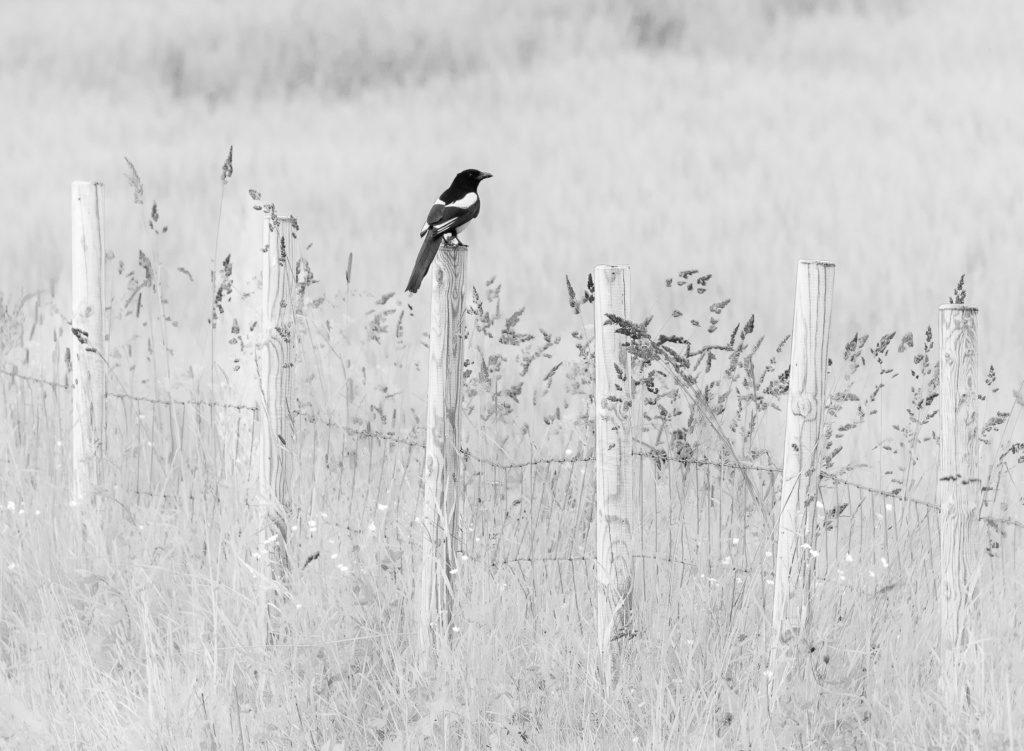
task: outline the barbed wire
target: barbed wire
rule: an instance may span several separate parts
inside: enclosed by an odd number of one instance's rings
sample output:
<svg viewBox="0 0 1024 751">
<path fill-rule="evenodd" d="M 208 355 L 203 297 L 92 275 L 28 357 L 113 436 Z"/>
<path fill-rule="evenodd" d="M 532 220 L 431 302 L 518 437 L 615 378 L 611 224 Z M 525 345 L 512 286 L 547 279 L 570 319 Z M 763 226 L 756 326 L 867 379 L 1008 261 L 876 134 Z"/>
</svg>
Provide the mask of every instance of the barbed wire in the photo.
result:
<svg viewBox="0 0 1024 751">
<path fill-rule="evenodd" d="M 190 406 L 258 413 L 260 408 L 250 405 L 238 405 L 213 401 L 189 399 L 164 399 L 134 395 L 118 392 L 107 392 L 106 399 L 121 399 L 163 406 Z"/>
<path fill-rule="evenodd" d="M 15 371 L 11 371 L 4 369 L 0 369 L 0 375 L 8 376 L 13 379 L 18 379 L 54 388 L 58 388 L 70 391 L 71 387 L 65 383 L 61 383 L 40 378 L 21 374 Z"/>
<path fill-rule="evenodd" d="M 296 410 L 292 412 L 294 418 L 335 430 L 340 430 L 355 438 L 370 439 L 422 450 L 427 445 L 424 439 L 400 435 L 393 431 L 374 430 L 369 427 L 357 428 L 343 424 L 329 417 L 303 410 Z M 503 461 L 479 455 L 466 446 L 459 450 L 463 458 L 493 469 L 508 470 L 557 465 L 587 464 L 596 460 L 594 451 L 568 456 L 542 457 L 519 461 Z M 632 456 L 652 460 L 657 464 L 668 463 L 688 467 L 708 467 L 770 473 L 780 473 L 780 467 L 701 458 L 681 458 L 656 449 L 645 448 L 632 451 Z M 170 407 L 181 406 L 238 411 L 258 417 L 261 411 L 260 406 L 190 398 L 160 398 L 111 391 L 106 394 L 107 399 L 117 399 Z M 883 497 L 919 505 L 935 511 L 942 510 L 937 503 L 864 484 L 831 472 L 821 472 L 819 478 Z M 68 384 L 0 368 L 0 375 L 49 388 L 71 391 Z M 979 516 L 977 521 L 1015 526 L 1024 529 L 1024 522 L 1007 517 Z"/>
</svg>

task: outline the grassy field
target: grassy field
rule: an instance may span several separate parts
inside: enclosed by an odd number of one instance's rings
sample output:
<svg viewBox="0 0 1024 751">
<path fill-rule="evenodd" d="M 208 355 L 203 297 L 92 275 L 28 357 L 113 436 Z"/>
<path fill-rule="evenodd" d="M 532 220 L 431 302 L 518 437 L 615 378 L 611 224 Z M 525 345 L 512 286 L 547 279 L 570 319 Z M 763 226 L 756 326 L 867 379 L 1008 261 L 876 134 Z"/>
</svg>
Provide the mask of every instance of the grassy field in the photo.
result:
<svg viewBox="0 0 1024 751">
<path fill-rule="evenodd" d="M 935 452 L 928 406 L 935 370 L 924 336 L 962 273 L 981 313 L 983 371 L 996 366 L 983 417 L 1009 412 L 984 449 L 994 512 L 1024 521 L 1015 471 L 1018 410 L 1012 392 L 1024 373 L 1016 326 L 1024 311 L 1016 286 L 1024 227 L 1023 9 L 1011 2 L 970 3 L 569 1 L 394 3 L 9 0 L 0 29 L 0 99 L 9 105 L 0 127 L 4 158 L 0 351 L 7 367 L 61 381 L 68 298 L 68 196 L 72 179 L 106 183 L 113 389 L 138 396 L 217 399 L 253 404 L 253 291 L 262 239 L 249 188 L 300 220 L 302 245 L 327 303 L 309 312 L 299 372 L 301 405 L 353 427 L 420 435 L 428 296 L 381 298 L 404 287 L 427 207 L 456 170 L 472 165 L 496 175 L 482 187 L 483 212 L 468 234 L 470 284 L 482 293 L 467 346 L 467 444 L 478 458 L 476 529 L 515 529 L 503 538 L 480 534 L 460 592 L 461 633 L 455 649 L 429 670 L 419 664 L 408 621 L 420 452 L 387 436 L 348 444 L 337 428 L 306 426 L 302 441 L 323 463 L 302 464 L 296 480 L 295 544 L 306 559 L 282 623 L 289 638 L 267 651 L 253 626 L 260 589 L 251 572 L 252 423 L 245 411 L 184 408 L 176 422 L 158 405 L 117 398 L 105 505 L 69 508 L 65 392 L 4 379 L 0 553 L 0 746 L 14 748 L 522 749 L 1019 748 L 1024 738 L 1024 595 L 1016 527 L 981 581 L 979 641 L 986 651 L 969 711 L 943 705 L 939 684 L 936 567 L 904 525 L 899 563 L 875 541 L 839 548 L 825 587 L 802 673 L 775 707 L 765 700 L 766 572 L 725 566 L 732 538 L 768 544 L 772 533 L 733 513 L 740 499 L 688 476 L 685 462 L 644 466 L 655 499 L 694 498 L 719 525 L 708 553 L 664 570 L 708 569 L 668 587 L 664 631 L 636 640 L 618 689 L 607 695 L 597 680 L 587 563 L 519 563 L 509 540 L 536 550 L 535 529 L 576 529 L 551 545 L 592 547 L 585 524 L 593 487 L 589 305 L 579 319 L 567 303 L 565 277 L 580 291 L 595 263 L 631 264 L 634 315 L 669 333 L 694 317 L 716 342 L 753 314 L 758 324 L 740 351 L 769 383 L 784 369 L 788 346 L 769 362 L 790 326 L 797 259 L 835 260 L 831 437 L 845 448 L 833 467 L 836 498 L 849 479 L 923 499 L 934 497 Z M 721 360 L 707 373 L 743 460 L 777 467 L 781 391 L 755 405 L 743 375 Z M 173 325 L 153 326 L 151 289 L 140 321 L 125 305 L 140 249 L 157 262 Z M 216 340 L 217 370 L 210 374 L 209 273 L 231 254 L 236 291 Z M 522 306 L 521 330 L 562 338 L 523 374 L 542 341 L 497 344 L 498 330 Z M 665 279 L 692 267 L 715 276 L 708 300 L 665 287 Z M 564 474 L 520 475 L 492 464 L 564 455 Z M 639 432 L 655 451 L 671 448 L 672 420 L 651 419 Z M 913 347 L 874 358 L 869 351 L 886 332 L 915 333 Z M 731 297 L 718 332 L 708 332 L 708 304 Z M 124 156 L 139 170 L 146 202 L 135 206 Z M 688 451 L 715 452 L 698 425 Z M 229 145 L 234 147 L 234 177 L 218 180 Z M 842 346 L 858 331 L 872 337 L 845 357 Z M 671 510 L 652 524 L 689 529 Z M 159 208 L 158 234 L 147 229 L 153 200 Z"/>
<path fill-rule="evenodd" d="M 923 330 L 962 272 L 984 307 L 984 345 L 1001 373 L 1022 371 L 1012 322 L 1024 313 L 1010 279 L 1019 271 L 1016 241 L 1022 235 L 1024 96 L 1016 82 L 1024 62 L 1015 34 L 1024 22 L 1015 3 L 987 3 L 984 12 L 956 4 L 864 14 L 785 15 L 771 22 L 725 3 L 647 4 L 543 4 L 517 14 L 484 2 L 458 24 L 459 6 L 396 4 L 378 16 L 355 3 L 281 3 L 264 14 L 243 3 L 14 2 L 20 22 L 1 31 L 0 92 L 18 111 L 3 124 L 6 178 L 0 199 L 9 209 L 4 243 L 7 294 L 55 288 L 65 305 L 67 186 L 73 179 L 98 179 L 108 185 L 108 244 L 117 257 L 133 264 L 138 233 L 122 157 L 131 157 L 170 229 L 162 256 L 169 269 L 184 265 L 203 281 L 218 237 L 219 171 L 229 143 L 235 146 L 236 177 L 227 190 L 218 246 L 245 271 L 259 241 L 246 190 L 254 188 L 300 218 L 314 271 L 334 288 L 352 251 L 356 287 L 375 296 L 403 288 L 425 209 L 458 168 L 472 164 L 497 174 L 484 188 L 484 213 L 470 235 L 472 284 L 497 275 L 512 304 L 557 333 L 570 326 L 560 295 L 565 274 L 580 280 L 596 263 L 632 263 L 636 298 L 655 314 L 668 312 L 660 280 L 682 268 L 700 268 L 728 281 L 728 293 L 780 337 L 789 329 L 795 260 L 803 257 L 837 262 L 836 339 L 858 331 Z"/>
<path fill-rule="evenodd" d="M 115 748 L 534 749 L 1015 748 L 1022 731 L 1022 529 L 1004 525 L 979 574 L 978 614 L 970 633 L 985 655 L 971 677 L 972 702 L 966 709 L 944 703 L 938 652 L 937 513 L 914 501 L 934 486 L 934 444 L 920 443 L 900 452 L 908 498 L 893 499 L 831 477 L 820 496 L 837 520 L 820 541 L 814 628 L 796 646 L 796 667 L 774 704 L 767 700 L 766 654 L 770 630 L 773 529 L 738 489 L 735 471 L 690 461 L 714 461 L 715 445 L 687 445 L 687 456 L 649 454 L 640 462 L 646 523 L 636 525 L 641 636 L 629 640 L 619 685 L 607 693 L 598 678 L 594 616 L 594 459 L 571 455 L 526 466 L 469 456 L 453 649 L 426 667 L 419 658 L 411 606 L 417 574 L 423 448 L 382 435 L 351 435 L 316 418 L 299 420 L 290 540 L 296 570 L 276 621 L 278 639 L 266 647 L 258 616 L 262 582 L 254 573 L 257 502 L 254 412 L 111 398 L 102 503 L 69 506 L 68 392 L 4 375 L 0 384 L 0 412 L 8 429 L 0 477 L 5 491 L 0 645 L 4 662 L 0 727 L 6 748 Z M 770 493 L 778 474 L 753 472 L 759 493 Z M 1011 487 L 1007 497 L 1019 519 L 1019 499 Z"/>
</svg>

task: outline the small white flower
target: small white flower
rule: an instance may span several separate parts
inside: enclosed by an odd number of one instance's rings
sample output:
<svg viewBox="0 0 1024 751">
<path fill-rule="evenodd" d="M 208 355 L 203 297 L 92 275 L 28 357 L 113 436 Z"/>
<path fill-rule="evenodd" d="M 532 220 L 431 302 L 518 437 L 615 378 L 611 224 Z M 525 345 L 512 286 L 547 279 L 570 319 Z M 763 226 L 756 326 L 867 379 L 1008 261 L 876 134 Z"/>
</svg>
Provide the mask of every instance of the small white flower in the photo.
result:
<svg viewBox="0 0 1024 751">
<path fill-rule="evenodd" d="M 848 562 L 852 562 L 853 560 L 853 558 L 851 554 L 849 553 L 847 553 L 845 557 L 845 560 Z"/>
</svg>

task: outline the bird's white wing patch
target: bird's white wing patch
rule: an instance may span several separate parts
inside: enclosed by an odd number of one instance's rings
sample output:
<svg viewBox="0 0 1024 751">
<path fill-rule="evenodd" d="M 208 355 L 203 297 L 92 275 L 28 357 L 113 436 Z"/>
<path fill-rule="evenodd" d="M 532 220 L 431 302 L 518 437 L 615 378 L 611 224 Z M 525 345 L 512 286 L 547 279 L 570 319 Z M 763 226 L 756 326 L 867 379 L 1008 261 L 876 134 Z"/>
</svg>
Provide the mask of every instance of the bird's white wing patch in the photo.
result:
<svg viewBox="0 0 1024 751">
<path fill-rule="evenodd" d="M 467 209 L 474 205 L 478 200 L 478 195 L 474 192 L 469 192 L 462 198 L 447 205 L 463 209 Z"/>
</svg>

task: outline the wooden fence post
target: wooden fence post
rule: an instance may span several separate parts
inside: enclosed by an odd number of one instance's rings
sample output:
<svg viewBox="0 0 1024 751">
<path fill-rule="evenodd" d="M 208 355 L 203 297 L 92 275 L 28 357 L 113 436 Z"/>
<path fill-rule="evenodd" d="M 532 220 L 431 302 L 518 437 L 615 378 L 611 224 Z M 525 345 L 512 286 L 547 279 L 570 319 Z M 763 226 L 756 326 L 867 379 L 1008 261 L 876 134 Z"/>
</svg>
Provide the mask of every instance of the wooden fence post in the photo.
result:
<svg viewBox="0 0 1024 751">
<path fill-rule="evenodd" d="M 632 407 L 632 380 L 631 357 L 623 347 L 625 336 L 615 333 L 615 327 L 607 324 L 607 313 L 626 318 L 630 316 L 630 266 L 601 265 L 595 268 L 596 432 L 596 490 L 597 622 L 600 665 L 606 687 L 611 687 L 617 678 L 623 645 L 634 632 L 633 592 L 632 526 L 634 522 L 632 436 L 630 418 Z"/>
<path fill-rule="evenodd" d="M 273 581 L 286 586 L 290 567 L 288 551 L 288 520 L 293 461 L 294 429 L 292 413 L 293 391 L 293 339 L 295 334 L 294 277 L 293 253 L 297 237 L 297 226 L 291 217 L 279 217 L 272 212 L 265 218 L 264 233 L 262 291 L 262 336 L 259 365 L 261 410 L 260 501 L 259 570 L 263 576 L 262 589 L 265 596 Z M 268 617 L 275 598 L 269 596 L 261 606 L 261 617 Z M 268 620 L 259 627 L 269 640 L 276 630 Z"/>
<path fill-rule="evenodd" d="M 971 638 L 971 611 L 975 585 L 981 561 L 977 528 L 981 492 L 978 396 L 979 363 L 978 359 L 977 307 L 951 304 L 939 306 L 939 366 L 940 454 L 937 502 L 941 510 L 940 544 L 942 565 L 941 630 L 941 649 L 946 697 L 952 706 L 962 706 L 969 698 L 969 686 L 966 677 L 977 657 L 976 641 Z"/>
<path fill-rule="evenodd" d="M 106 335 L 104 323 L 104 271 L 105 267 L 103 205 L 103 185 L 95 182 L 77 181 L 72 183 L 72 340 L 71 353 L 73 396 L 73 459 L 72 506 L 94 499 L 100 482 L 105 440 L 105 369 Z"/>
<path fill-rule="evenodd" d="M 771 684 L 777 685 L 782 682 L 780 652 L 785 645 L 803 636 L 810 620 L 811 596 L 816 549 L 817 505 L 820 481 L 821 439 L 826 401 L 826 372 L 835 266 L 828 262 L 801 260 L 798 267 L 790 368 L 789 395 L 784 451 L 778 539 L 776 557 L 773 627 L 770 661 Z"/>
<path fill-rule="evenodd" d="M 433 277 L 427 400 L 422 552 L 420 585 L 417 590 L 417 611 L 420 642 L 424 656 L 432 648 L 449 643 L 453 617 L 455 578 L 459 565 L 456 548 L 463 481 L 461 467 L 461 434 L 465 292 L 468 247 L 445 244 L 441 245 L 433 264 Z"/>
</svg>

